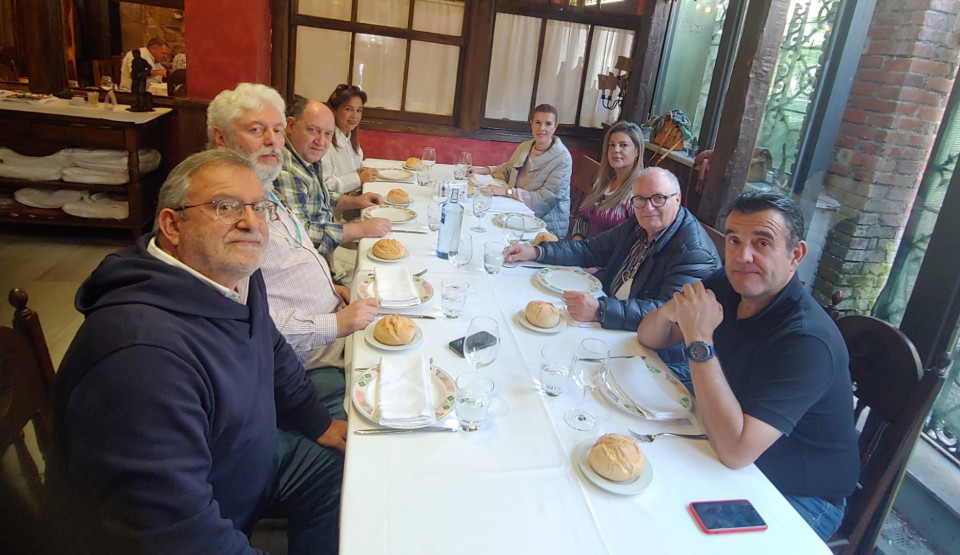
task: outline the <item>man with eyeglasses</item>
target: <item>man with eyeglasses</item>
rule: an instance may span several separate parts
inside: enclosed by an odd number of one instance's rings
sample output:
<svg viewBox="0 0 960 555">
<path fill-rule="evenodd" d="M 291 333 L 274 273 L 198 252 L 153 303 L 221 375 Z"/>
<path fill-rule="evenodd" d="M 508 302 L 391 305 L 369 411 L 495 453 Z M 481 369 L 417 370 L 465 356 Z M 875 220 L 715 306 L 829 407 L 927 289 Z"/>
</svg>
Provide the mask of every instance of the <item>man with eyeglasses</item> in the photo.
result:
<svg viewBox="0 0 960 555">
<path fill-rule="evenodd" d="M 108 256 L 77 292 L 76 305 L 86 318 L 60 365 L 56 387 L 55 444 L 48 460 L 45 508 L 60 553 L 251 553 L 248 536 L 257 519 L 264 513 L 287 517 L 291 553 L 337 553 L 338 511 L 346 422 L 331 418 L 294 352 L 271 321 L 263 276 L 257 269 L 267 245 L 268 223 L 277 208 L 266 196 L 250 160 L 227 149 L 215 149 L 190 156 L 172 171 L 160 191 L 154 232 L 141 237 L 135 245 Z"/>
<path fill-rule="evenodd" d="M 585 240 L 542 243 L 535 247 L 519 243 L 509 245 L 505 252 L 505 262 L 531 261 L 568 266 L 599 267 L 604 269 L 601 281 L 605 295 L 597 299 L 583 291 L 564 291 L 563 297 L 571 316 L 577 321 L 598 322 L 606 329 L 635 330 L 645 314 L 654 310 L 670 299 L 686 283 L 692 283 L 709 275 L 721 265 L 719 256 L 713 243 L 694 215 L 680 204 L 681 196 L 679 183 L 671 172 L 657 167 L 641 170 L 633 184 L 633 215 L 615 228 Z M 688 379 L 681 350 L 675 347 L 660 354 L 682 379 Z"/>
</svg>

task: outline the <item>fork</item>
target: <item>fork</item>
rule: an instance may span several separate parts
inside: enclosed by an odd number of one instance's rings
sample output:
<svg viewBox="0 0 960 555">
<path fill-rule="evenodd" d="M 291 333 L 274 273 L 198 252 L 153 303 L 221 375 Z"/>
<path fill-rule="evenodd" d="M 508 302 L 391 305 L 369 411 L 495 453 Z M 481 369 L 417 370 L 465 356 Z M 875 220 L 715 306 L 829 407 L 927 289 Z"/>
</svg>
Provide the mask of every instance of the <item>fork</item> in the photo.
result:
<svg viewBox="0 0 960 555">
<path fill-rule="evenodd" d="M 652 434 L 642 434 L 632 430 L 628 431 L 642 443 L 652 443 L 657 438 L 661 436 L 666 436 L 689 439 L 700 440 L 707 440 L 708 436 L 704 434 L 685 434 L 679 433 L 663 432 Z"/>
</svg>

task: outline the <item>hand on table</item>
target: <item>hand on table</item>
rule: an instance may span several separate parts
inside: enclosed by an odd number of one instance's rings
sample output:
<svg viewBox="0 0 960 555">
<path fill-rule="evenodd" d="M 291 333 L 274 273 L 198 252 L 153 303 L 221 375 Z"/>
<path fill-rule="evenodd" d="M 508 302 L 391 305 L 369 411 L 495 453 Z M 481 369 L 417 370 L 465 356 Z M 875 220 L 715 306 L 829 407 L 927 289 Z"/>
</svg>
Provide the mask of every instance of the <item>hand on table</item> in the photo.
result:
<svg viewBox="0 0 960 555">
<path fill-rule="evenodd" d="M 379 301 L 375 298 L 366 298 L 364 299 L 359 299 L 342 308 L 335 313 L 337 326 L 337 337 L 344 337 L 356 331 L 362 330 L 375 320 L 379 309 Z"/>
<path fill-rule="evenodd" d="M 382 195 L 375 193 L 369 192 L 361 195 L 358 198 L 361 204 L 359 207 L 364 208 L 370 206 L 375 206 L 382 205 L 384 201 Z"/>
<path fill-rule="evenodd" d="M 374 168 L 363 167 L 358 170 L 358 174 L 361 182 L 361 184 L 376 180 L 378 176 L 378 170 Z"/>
<path fill-rule="evenodd" d="M 572 318 L 577 321 L 588 322 L 592 322 L 597 320 L 597 310 L 599 306 L 599 301 L 594 297 L 583 291 L 563 291 L 562 297 Z"/>
<path fill-rule="evenodd" d="M 383 199 L 381 195 L 376 193 L 366 193 L 359 195 L 341 195 L 337 203 L 336 210 L 341 211 L 361 209 L 371 206 L 379 205 L 383 204 Z"/>
<path fill-rule="evenodd" d="M 360 232 L 358 237 L 374 237 L 378 238 L 384 236 L 391 231 L 392 227 L 390 220 L 383 218 L 372 218 L 370 219 L 355 223 L 354 225 L 357 225 Z"/>
<path fill-rule="evenodd" d="M 337 284 L 333 284 L 334 289 L 337 294 L 346 304 L 350 304 L 350 291 L 348 287 L 341 285 Z"/>
<path fill-rule="evenodd" d="M 537 249 L 526 244 L 512 243 L 504 250 L 504 263 L 510 263 L 534 260 L 537 254 Z"/>
<path fill-rule="evenodd" d="M 705 288 L 702 282 L 698 281 L 693 284 L 685 284 L 682 290 L 675 293 L 672 300 L 673 307 L 667 309 L 665 314 L 669 317 L 674 316 L 677 323 L 687 342 L 699 340 L 711 341 L 713 332 L 721 322 L 723 318 L 723 307 L 716 299 L 713 291 Z M 668 307 L 670 301 L 663 306 Z"/>
<path fill-rule="evenodd" d="M 322 446 L 336 449 L 344 453 L 346 447 L 347 423 L 345 420 L 340 420 L 334 419 L 324 433 L 316 439 L 317 443 Z"/>
</svg>

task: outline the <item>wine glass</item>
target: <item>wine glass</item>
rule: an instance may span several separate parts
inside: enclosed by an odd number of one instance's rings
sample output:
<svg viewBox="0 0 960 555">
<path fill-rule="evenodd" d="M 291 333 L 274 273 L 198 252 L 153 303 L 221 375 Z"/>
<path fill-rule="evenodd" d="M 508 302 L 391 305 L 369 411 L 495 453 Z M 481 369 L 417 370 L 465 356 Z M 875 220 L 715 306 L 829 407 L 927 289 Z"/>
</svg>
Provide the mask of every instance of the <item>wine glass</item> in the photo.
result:
<svg viewBox="0 0 960 555">
<path fill-rule="evenodd" d="M 463 151 L 465 152 L 461 152 L 460 156 L 455 166 L 455 179 L 465 179 L 467 171 L 472 165 L 472 156 L 470 152 Z"/>
<path fill-rule="evenodd" d="M 421 156 L 421 162 L 423 167 L 426 168 L 428 180 L 431 172 L 431 168 L 435 165 L 436 161 L 436 151 L 434 147 L 425 147 Z"/>
<path fill-rule="evenodd" d="M 571 427 L 580 431 L 591 431 L 596 425 L 596 417 L 583 407 L 587 392 L 595 387 L 600 377 L 600 371 L 608 367 L 609 353 L 609 347 L 601 340 L 589 338 L 582 341 L 578 350 L 573 370 L 571 374 L 575 382 L 582 390 L 581 398 L 576 408 L 567 411 L 564 415 L 564 421 Z"/>
<path fill-rule="evenodd" d="M 492 204 L 492 192 L 489 187 L 481 187 L 477 189 L 473 199 L 473 214 L 478 218 L 476 226 L 469 228 L 473 231 L 482 233 L 488 231 L 482 225 L 482 218 Z"/>
<path fill-rule="evenodd" d="M 469 233 L 461 236 L 458 243 L 457 251 L 448 253 L 448 258 L 458 269 L 468 264 L 472 258 L 472 237 Z"/>
<path fill-rule="evenodd" d="M 478 316 L 472 319 L 469 325 L 467 334 L 464 340 L 464 357 L 476 371 L 491 364 L 497 358 L 499 343 L 498 323 L 492 317 Z"/>
<path fill-rule="evenodd" d="M 114 84 L 111 75 L 102 75 L 100 82 L 100 88 L 108 93 L 113 90 Z M 104 102 L 108 101 L 105 94 Z"/>
<path fill-rule="evenodd" d="M 503 226 L 506 230 L 505 237 L 509 244 L 514 244 L 523 240 L 524 234 L 524 228 L 525 222 L 523 216 L 518 214 L 507 214 L 503 221 Z"/>
</svg>

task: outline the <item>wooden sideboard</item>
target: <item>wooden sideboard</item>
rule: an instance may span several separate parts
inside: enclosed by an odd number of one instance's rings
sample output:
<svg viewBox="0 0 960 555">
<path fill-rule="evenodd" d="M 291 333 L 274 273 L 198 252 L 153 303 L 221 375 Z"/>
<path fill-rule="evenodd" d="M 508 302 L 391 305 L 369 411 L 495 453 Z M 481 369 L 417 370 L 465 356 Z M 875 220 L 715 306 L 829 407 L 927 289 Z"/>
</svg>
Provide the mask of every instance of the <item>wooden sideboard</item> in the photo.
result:
<svg viewBox="0 0 960 555">
<path fill-rule="evenodd" d="M 74 106 L 66 100 L 59 99 L 49 103 L 35 105 L 0 102 L 0 145 L 27 156 L 46 156 L 68 147 L 79 148 L 125 150 L 128 154 L 129 183 L 121 185 L 104 185 L 59 181 L 33 181 L 0 177 L 0 222 L 8 222 L 65 226 L 99 227 L 127 229 L 136 235 L 142 233 L 153 218 L 158 191 L 167 172 L 164 161 L 157 170 L 141 175 L 138 151 L 144 148 L 160 148 L 162 140 L 162 121 L 172 110 L 168 108 L 158 108 L 154 112 L 133 113 L 126 110 L 127 106 L 121 105 L 112 110 L 106 110 L 102 104 L 98 107 Z M 58 209 L 42 209 L 24 206 L 13 199 L 13 192 L 22 187 L 81 190 L 113 193 L 126 198 L 129 204 L 129 216 L 126 220 L 82 218 L 69 215 Z"/>
</svg>

